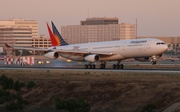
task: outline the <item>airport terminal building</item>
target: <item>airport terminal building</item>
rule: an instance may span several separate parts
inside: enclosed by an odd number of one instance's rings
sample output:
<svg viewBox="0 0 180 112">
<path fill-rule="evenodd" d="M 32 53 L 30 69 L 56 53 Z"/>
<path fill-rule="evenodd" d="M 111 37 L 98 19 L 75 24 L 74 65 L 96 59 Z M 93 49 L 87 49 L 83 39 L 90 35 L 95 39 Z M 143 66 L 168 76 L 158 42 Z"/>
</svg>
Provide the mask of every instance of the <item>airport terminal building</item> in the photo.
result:
<svg viewBox="0 0 180 112">
<path fill-rule="evenodd" d="M 4 46 L 3 43 L 8 43 L 10 45 L 17 46 L 32 47 L 32 38 L 37 38 L 38 36 L 38 21 L 34 20 L 15 19 L 10 19 L 12 20 L 0 20 L 0 46 Z"/>
<path fill-rule="evenodd" d="M 101 18 L 88 18 L 84 21 L 80 21 L 80 25 L 74 25 L 62 26 L 61 29 L 61 33 L 63 37 L 69 44 L 82 43 L 96 42 L 107 41 L 115 40 L 128 39 L 134 39 L 136 35 L 136 26 L 135 24 L 131 24 L 123 23 L 119 24 L 118 19 L 119 18 L 108 18 L 105 17 Z"/>
<path fill-rule="evenodd" d="M 9 45 L 23 47 L 31 47 L 32 45 L 32 29 L 27 27 L 27 28 L 20 27 L 14 26 L 10 26 L 12 27 L 0 27 L 0 46 L 4 46 L 4 43 L 8 43 Z"/>
<path fill-rule="evenodd" d="M 40 37 L 34 38 L 36 37 L 32 38 L 32 47 L 45 48 L 51 47 L 52 45 L 51 46 L 51 41 L 49 37 L 45 37 L 45 35 L 40 35 Z"/>
</svg>

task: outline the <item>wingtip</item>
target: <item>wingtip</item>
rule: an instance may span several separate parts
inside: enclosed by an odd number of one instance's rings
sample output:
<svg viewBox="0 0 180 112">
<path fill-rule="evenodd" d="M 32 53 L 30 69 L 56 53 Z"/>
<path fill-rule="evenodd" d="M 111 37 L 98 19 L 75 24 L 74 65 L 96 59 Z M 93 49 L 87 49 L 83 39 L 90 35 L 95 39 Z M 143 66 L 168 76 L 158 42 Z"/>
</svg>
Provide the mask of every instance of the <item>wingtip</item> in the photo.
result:
<svg viewBox="0 0 180 112">
<path fill-rule="evenodd" d="M 7 48 L 13 48 L 11 46 L 6 43 L 4 43 Z"/>
</svg>

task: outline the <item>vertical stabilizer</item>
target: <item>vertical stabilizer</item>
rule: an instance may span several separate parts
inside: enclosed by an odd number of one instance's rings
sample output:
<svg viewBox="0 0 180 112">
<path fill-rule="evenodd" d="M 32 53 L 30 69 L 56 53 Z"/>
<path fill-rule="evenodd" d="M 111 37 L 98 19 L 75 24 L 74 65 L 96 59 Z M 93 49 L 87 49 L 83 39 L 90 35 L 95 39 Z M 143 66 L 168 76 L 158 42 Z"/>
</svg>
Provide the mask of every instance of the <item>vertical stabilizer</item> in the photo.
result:
<svg viewBox="0 0 180 112">
<path fill-rule="evenodd" d="M 51 41 L 52 46 L 59 46 L 60 45 L 56 39 L 55 39 L 54 35 L 51 30 L 48 24 L 46 22 L 48 30 Z"/>
<path fill-rule="evenodd" d="M 57 29 L 53 22 L 51 22 L 52 24 L 52 28 L 55 40 L 57 40 L 59 45 L 59 46 L 68 45 L 64 40 Z"/>
</svg>

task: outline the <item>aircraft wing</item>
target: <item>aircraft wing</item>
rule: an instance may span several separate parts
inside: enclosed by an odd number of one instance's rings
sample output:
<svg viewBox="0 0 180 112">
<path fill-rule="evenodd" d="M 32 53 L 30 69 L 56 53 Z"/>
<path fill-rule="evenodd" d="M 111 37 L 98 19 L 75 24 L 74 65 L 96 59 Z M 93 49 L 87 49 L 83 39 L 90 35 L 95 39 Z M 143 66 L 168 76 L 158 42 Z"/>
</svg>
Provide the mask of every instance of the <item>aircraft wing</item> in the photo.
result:
<svg viewBox="0 0 180 112">
<path fill-rule="evenodd" d="M 37 51 L 46 51 L 50 50 L 46 48 L 42 48 L 30 47 L 13 47 L 5 43 L 5 46 L 8 48 L 16 49 L 20 50 L 24 50 Z"/>
<path fill-rule="evenodd" d="M 111 52 L 103 51 L 89 51 L 75 50 L 70 50 L 56 49 L 51 49 L 43 48 L 29 47 L 13 47 L 5 43 L 5 46 L 9 48 L 23 50 L 38 51 L 52 51 L 64 54 L 74 54 L 78 55 L 87 54 L 91 54 L 106 55 L 110 55 L 108 56 L 113 55 L 115 55 Z"/>
<path fill-rule="evenodd" d="M 78 55 L 87 54 L 93 54 L 106 55 L 115 55 L 111 52 L 101 51 L 89 51 L 75 50 L 64 50 L 54 49 L 51 51 L 58 52 L 64 54 L 77 54 L 75 55 L 80 54 Z"/>
</svg>

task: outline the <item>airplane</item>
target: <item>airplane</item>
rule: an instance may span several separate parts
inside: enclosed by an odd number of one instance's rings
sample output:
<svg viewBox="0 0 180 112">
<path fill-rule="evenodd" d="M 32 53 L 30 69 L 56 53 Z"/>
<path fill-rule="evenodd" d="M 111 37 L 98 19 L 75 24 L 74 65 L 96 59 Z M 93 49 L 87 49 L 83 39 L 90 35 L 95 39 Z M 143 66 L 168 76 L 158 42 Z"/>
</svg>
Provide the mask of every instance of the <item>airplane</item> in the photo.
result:
<svg viewBox="0 0 180 112">
<path fill-rule="evenodd" d="M 95 69 L 96 67 L 96 62 L 102 62 L 99 66 L 100 69 L 105 69 L 107 61 L 117 61 L 117 63 L 112 65 L 113 70 L 114 69 L 124 69 L 124 65 L 120 63 L 123 60 L 133 58 L 138 61 L 144 62 L 149 60 L 149 58 L 152 58 L 152 64 L 156 64 L 157 57 L 158 58 L 162 56 L 162 55 L 167 49 L 168 48 L 164 41 L 158 39 L 152 38 L 133 39 L 127 40 L 106 41 L 104 42 L 85 43 L 79 44 L 69 44 L 63 39 L 61 35 L 52 21 L 51 20 L 52 27 L 52 31 L 50 28 L 48 24 L 49 23 L 46 23 L 52 44 L 52 47 L 46 48 L 34 48 L 14 47 L 10 46 L 6 44 L 5 43 L 6 47 L 10 47 L 14 49 L 23 49 L 30 50 L 35 51 L 33 50 L 40 51 L 44 51 L 45 53 L 44 57 L 51 59 L 56 59 L 60 56 L 65 58 L 68 59 L 76 61 L 85 61 L 89 62 L 89 64 L 85 64 L 84 67 L 86 69 Z"/>
</svg>

